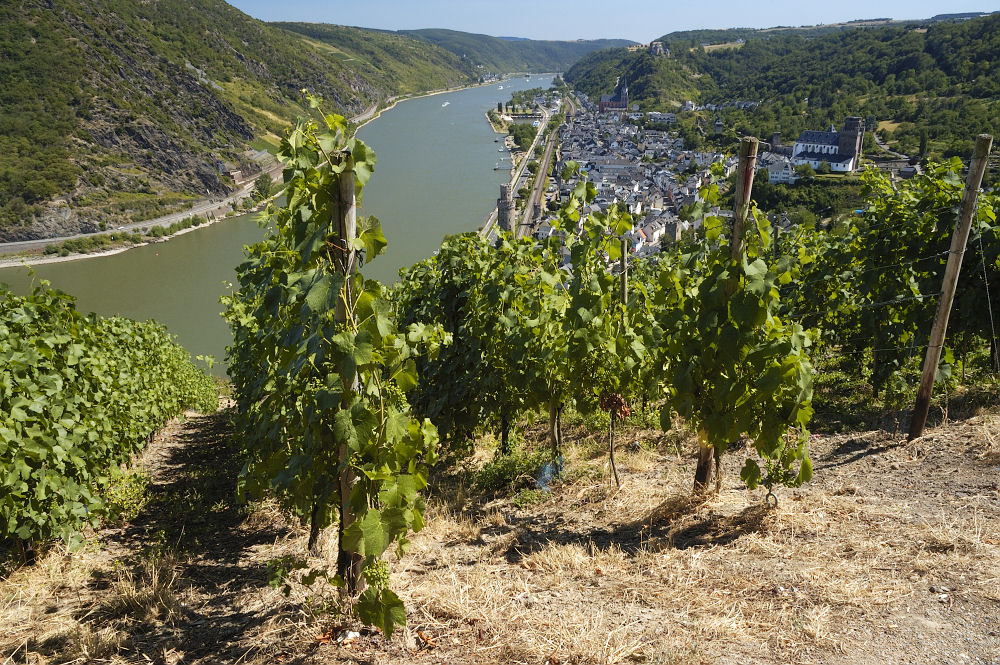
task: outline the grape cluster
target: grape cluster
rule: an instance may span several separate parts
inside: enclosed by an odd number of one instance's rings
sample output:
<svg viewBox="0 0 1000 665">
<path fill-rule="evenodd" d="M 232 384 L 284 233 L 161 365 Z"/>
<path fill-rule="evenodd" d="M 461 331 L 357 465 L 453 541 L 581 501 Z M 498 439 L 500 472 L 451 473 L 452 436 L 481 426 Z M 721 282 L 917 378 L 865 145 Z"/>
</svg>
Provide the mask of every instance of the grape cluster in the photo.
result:
<svg viewBox="0 0 1000 665">
<path fill-rule="evenodd" d="M 600 408 L 616 416 L 620 420 L 624 420 L 630 415 L 631 411 L 624 398 L 621 394 L 606 392 L 601 395 L 600 402 Z"/>
<path fill-rule="evenodd" d="M 377 559 L 368 563 L 363 570 L 363 574 L 368 585 L 378 590 L 388 588 L 390 579 L 389 569 L 387 563 L 381 559 Z"/>
</svg>

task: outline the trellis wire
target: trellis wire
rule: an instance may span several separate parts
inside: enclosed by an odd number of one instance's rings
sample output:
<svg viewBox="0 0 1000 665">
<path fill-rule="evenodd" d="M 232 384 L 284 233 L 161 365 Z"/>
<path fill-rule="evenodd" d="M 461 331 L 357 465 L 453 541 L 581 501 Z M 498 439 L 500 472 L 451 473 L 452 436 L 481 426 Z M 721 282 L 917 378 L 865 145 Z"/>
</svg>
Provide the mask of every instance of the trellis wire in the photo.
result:
<svg viewBox="0 0 1000 665">
<path fill-rule="evenodd" d="M 851 273 L 850 277 L 855 278 L 865 274 L 878 271 L 904 267 L 932 259 L 948 255 L 952 252 L 948 250 L 901 263 L 892 263 L 866 269 L 856 273 Z M 794 282 L 780 286 L 779 290 L 805 286 L 811 284 L 838 279 L 838 276 L 833 275 L 814 278 L 809 280 Z M 843 271 L 848 273 L 848 270 Z"/>
<path fill-rule="evenodd" d="M 997 345 L 997 337 L 989 286 L 987 270 L 985 260 L 985 255 L 982 238 L 982 227 L 980 227 L 978 237 L 979 242 L 986 296 L 991 329 L 992 348 L 994 349 L 993 358 L 994 372 L 1000 372 L 1000 350 Z"/>
</svg>

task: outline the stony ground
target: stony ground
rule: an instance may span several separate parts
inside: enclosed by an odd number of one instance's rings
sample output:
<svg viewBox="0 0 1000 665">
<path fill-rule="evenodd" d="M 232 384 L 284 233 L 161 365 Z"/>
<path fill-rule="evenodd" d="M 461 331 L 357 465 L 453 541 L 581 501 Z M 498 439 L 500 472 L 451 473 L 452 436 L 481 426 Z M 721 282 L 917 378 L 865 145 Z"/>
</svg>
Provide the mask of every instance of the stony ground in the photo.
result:
<svg viewBox="0 0 1000 665">
<path fill-rule="evenodd" d="M 233 493 L 238 464 L 224 413 L 191 417 L 166 427 L 140 461 L 149 474 L 148 501 L 133 520 L 89 534 L 87 546 L 72 553 L 58 547 L 0 582 L 0 663 L 545 663 L 1000 663 L 1000 410 L 934 428 L 915 444 L 882 430 L 812 438 L 815 480 L 800 489 L 778 491 L 778 508 L 766 507 L 762 491 L 748 492 L 737 486 L 743 450 L 730 454 L 722 492 L 705 503 L 690 500 L 693 447 L 677 434 L 638 429 L 627 432 L 620 457 L 623 487 L 610 488 L 604 442 L 571 428 L 567 477 L 545 493 L 526 488 L 497 496 L 475 492 L 458 478 L 441 479 L 426 527 L 402 561 L 393 563 L 393 583 L 408 607 L 408 627 L 388 641 L 341 614 L 334 589 L 290 583 L 287 595 L 267 582 L 276 563 L 304 555 L 306 534 L 270 503 L 241 505 Z"/>
</svg>

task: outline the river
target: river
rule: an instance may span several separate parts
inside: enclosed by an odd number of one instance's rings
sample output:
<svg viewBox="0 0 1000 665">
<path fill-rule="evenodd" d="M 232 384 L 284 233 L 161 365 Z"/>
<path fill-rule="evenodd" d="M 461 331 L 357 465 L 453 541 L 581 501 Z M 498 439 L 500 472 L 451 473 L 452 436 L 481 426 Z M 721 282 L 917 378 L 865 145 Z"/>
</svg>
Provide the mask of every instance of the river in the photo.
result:
<svg viewBox="0 0 1000 665">
<path fill-rule="evenodd" d="M 494 206 L 508 171 L 493 170 L 502 154 L 484 114 L 499 101 L 508 101 L 511 91 L 550 86 L 551 76 L 531 75 L 530 80 L 520 77 L 500 83 L 403 101 L 362 128 L 357 135 L 375 150 L 378 159 L 374 174 L 364 192 L 360 214 L 373 214 L 381 220 L 389 245 L 386 253 L 364 269 L 365 275 L 387 282 L 396 281 L 399 269 L 431 256 L 445 235 L 478 229 Z M 193 355 L 212 355 L 220 362 L 231 339 L 218 300 L 235 280 L 234 268 L 243 260 L 243 246 L 260 241 L 263 232 L 251 215 L 234 218 L 157 243 L 114 255 L 36 266 L 34 279 L 25 268 L 0 268 L 0 282 L 9 284 L 16 293 L 29 292 L 33 280 L 43 279 L 77 297 L 80 310 L 162 322 Z M 225 371 L 221 362 L 216 371 Z"/>
</svg>

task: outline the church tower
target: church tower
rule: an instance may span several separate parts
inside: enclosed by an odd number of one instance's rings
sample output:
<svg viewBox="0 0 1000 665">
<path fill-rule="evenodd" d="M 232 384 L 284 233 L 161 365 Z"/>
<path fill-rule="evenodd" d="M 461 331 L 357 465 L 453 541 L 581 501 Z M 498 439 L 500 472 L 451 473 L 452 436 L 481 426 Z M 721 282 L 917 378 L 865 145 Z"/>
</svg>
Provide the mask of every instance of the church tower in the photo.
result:
<svg viewBox="0 0 1000 665">
<path fill-rule="evenodd" d="M 629 100 L 629 95 L 627 79 L 628 78 L 623 75 L 621 78 L 616 94 L 617 100 L 621 105 L 624 110 L 628 110 Z"/>
<path fill-rule="evenodd" d="M 850 116 L 845 119 L 845 124 L 843 130 L 838 135 L 838 151 L 840 155 L 849 156 L 860 158 L 862 151 L 862 144 L 865 127 L 863 118 L 855 116 Z M 857 164 L 857 158 L 854 163 Z"/>
</svg>

